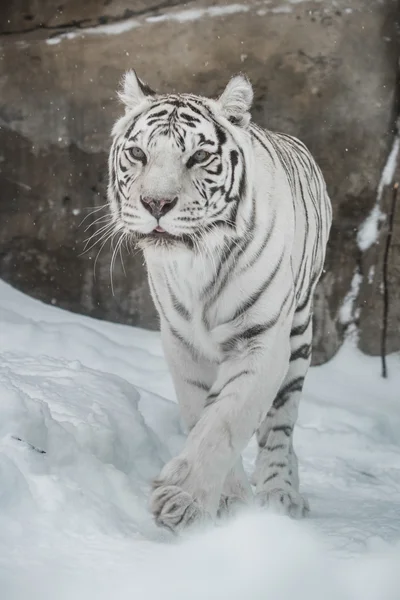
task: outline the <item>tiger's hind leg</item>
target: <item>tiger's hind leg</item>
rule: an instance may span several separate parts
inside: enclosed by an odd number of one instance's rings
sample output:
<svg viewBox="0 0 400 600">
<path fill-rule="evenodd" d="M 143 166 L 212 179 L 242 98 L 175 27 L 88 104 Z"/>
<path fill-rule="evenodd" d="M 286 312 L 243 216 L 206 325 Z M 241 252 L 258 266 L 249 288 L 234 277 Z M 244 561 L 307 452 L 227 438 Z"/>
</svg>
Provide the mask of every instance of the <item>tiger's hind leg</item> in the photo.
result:
<svg viewBox="0 0 400 600">
<path fill-rule="evenodd" d="M 309 505 L 299 492 L 298 464 L 293 445 L 293 430 L 297 419 L 299 402 L 305 378 L 310 362 L 312 335 L 312 316 L 310 312 L 306 318 L 301 319 L 304 315 L 296 314 L 291 334 L 291 357 L 288 371 L 284 381 L 266 417 L 257 431 L 257 439 L 259 448 L 253 480 L 256 490 L 256 502 L 262 505 L 268 506 L 277 512 L 287 514 L 295 518 L 301 518 L 309 512 Z"/>
</svg>

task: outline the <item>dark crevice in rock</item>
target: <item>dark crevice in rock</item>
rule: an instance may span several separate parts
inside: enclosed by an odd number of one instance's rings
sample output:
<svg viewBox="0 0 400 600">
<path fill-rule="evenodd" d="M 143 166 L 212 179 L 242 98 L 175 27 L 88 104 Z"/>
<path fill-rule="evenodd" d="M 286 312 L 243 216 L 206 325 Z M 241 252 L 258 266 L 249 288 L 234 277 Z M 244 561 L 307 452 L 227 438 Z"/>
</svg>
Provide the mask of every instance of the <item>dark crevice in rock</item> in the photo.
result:
<svg viewBox="0 0 400 600">
<path fill-rule="evenodd" d="M 82 28 L 93 22 L 91 19 L 84 19 L 82 20 L 73 20 L 67 23 L 52 26 L 46 25 L 42 23 L 31 28 L 27 28 L 22 30 L 0 31 L 0 35 L 3 36 L 26 34 L 41 30 L 56 31 L 64 31 L 65 29 L 78 28 Z"/>
<path fill-rule="evenodd" d="M 127 8 L 122 15 L 114 16 L 100 16 L 96 18 L 88 18 L 80 20 L 71 20 L 70 22 L 53 25 L 48 25 L 41 23 L 33 27 L 19 30 L 3 31 L 0 30 L 0 36 L 9 36 L 33 33 L 39 31 L 49 31 L 54 32 L 50 37 L 64 33 L 74 29 L 84 29 L 87 27 L 94 27 L 121 22 L 127 19 L 151 15 L 155 15 L 164 9 L 173 8 L 182 5 L 187 5 L 191 3 L 186 0 L 167 0 L 155 6 L 135 11 Z"/>
</svg>

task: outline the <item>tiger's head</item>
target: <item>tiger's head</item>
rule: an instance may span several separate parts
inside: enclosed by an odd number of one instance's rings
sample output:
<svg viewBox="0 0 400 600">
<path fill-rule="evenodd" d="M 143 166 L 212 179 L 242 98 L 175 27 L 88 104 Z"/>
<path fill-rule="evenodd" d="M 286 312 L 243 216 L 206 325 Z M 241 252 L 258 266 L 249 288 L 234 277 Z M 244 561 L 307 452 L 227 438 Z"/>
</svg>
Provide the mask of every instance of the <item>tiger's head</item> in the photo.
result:
<svg viewBox="0 0 400 600">
<path fill-rule="evenodd" d="M 129 71 L 124 78 L 122 90 L 119 95 L 126 108 L 125 115 L 117 121 L 112 131 L 113 141 L 109 157 L 109 177 L 108 198 L 113 220 L 117 229 L 133 236 L 139 246 L 166 248 L 187 247 L 194 250 L 213 239 L 221 239 L 227 236 L 238 236 L 245 220 L 247 198 L 251 192 L 248 182 L 251 168 L 250 136 L 248 130 L 253 93 L 251 84 L 245 76 L 239 75 L 232 78 L 219 98 L 214 100 L 190 94 L 176 94 L 158 95 L 139 79 L 133 71 Z"/>
</svg>

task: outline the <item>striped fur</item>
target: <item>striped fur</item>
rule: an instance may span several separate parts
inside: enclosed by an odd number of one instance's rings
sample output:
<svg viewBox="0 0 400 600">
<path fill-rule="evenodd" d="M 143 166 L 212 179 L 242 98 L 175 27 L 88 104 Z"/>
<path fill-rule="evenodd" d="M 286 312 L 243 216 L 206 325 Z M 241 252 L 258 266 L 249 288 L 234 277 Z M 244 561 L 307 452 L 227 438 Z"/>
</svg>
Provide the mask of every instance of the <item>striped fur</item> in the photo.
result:
<svg viewBox="0 0 400 600">
<path fill-rule="evenodd" d="M 254 478 L 256 500 L 293 516 L 303 516 L 308 505 L 300 494 L 297 465 L 292 439 L 303 382 L 310 362 L 312 335 L 312 302 L 314 289 L 322 271 L 331 218 L 331 208 L 322 174 L 305 146 L 293 137 L 264 130 L 249 121 L 253 88 L 243 75 L 233 78 L 218 101 L 189 94 L 154 95 L 131 71 L 126 77 L 122 98 L 126 105 L 126 114 L 115 124 L 110 159 L 109 202 L 116 228 L 132 236 L 144 251 L 152 296 L 160 316 L 163 345 L 189 435 L 183 452 L 166 465 L 155 483 L 150 506 L 159 525 L 177 530 L 196 522 L 215 517 L 218 511 L 251 499 L 253 494 L 241 463 L 241 453 L 256 431 L 259 449 Z M 174 207 L 158 219 L 147 210 L 141 199 L 151 197 L 155 202 L 174 199 Z"/>
</svg>

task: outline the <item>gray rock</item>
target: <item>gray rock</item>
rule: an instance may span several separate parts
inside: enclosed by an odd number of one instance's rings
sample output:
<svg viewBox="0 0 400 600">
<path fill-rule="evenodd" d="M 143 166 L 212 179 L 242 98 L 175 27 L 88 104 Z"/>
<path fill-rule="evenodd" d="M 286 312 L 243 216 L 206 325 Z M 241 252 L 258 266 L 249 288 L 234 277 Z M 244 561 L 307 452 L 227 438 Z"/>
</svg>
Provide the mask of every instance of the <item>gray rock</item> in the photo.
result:
<svg viewBox="0 0 400 600">
<path fill-rule="evenodd" d="M 346 325 L 339 320 L 339 311 L 354 274 L 364 260 L 357 245 L 356 232 L 375 203 L 377 185 L 390 148 L 395 119 L 394 108 L 398 46 L 396 25 L 397 1 L 349 0 L 300 2 L 250 0 L 244 3 L 131 1 L 128 9 L 123 1 L 53 2 L 19 2 L 3 2 L 0 8 L 0 55 L 0 190 L 0 276 L 23 291 L 63 307 L 102 318 L 154 328 L 158 323 L 149 295 L 141 255 L 123 251 L 126 275 L 117 256 L 113 273 L 113 295 L 110 279 L 111 248 L 105 245 L 94 268 L 98 247 L 83 254 L 84 240 L 98 225 L 84 232 L 102 211 L 96 212 L 80 226 L 83 217 L 106 202 L 107 160 L 110 127 L 122 110 L 114 94 L 124 70 L 132 67 L 158 91 L 190 91 L 212 96 L 220 93 L 231 74 L 241 70 L 247 73 L 255 85 L 254 119 L 263 126 L 298 136 L 309 146 L 325 174 L 334 208 L 334 222 L 326 264 L 326 274 L 316 293 L 314 362 L 323 362 L 334 354 L 342 341 Z M 376 333 L 380 326 L 380 310 L 371 306 L 368 313 L 361 311 L 361 348 L 377 353 Z M 400 331 L 393 330 L 390 348 L 400 348 Z M 393 257 L 398 274 L 398 252 Z"/>
<path fill-rule="evenodd" d="M 383 315 L 384 311 L 384 285 L 383 272 L 389 224 L 388 216 L 394 207 L 394 213 L 392 239 L 390 244 L 387 263 L 388 267 L 386 284 L 388 301 L 387 320 L 386 352 L 390 353 L 400 350 L 400 192 L 393 200 L 393 186 L 389 185 L 384 188 L 380 206 L 382 216 L 376 241 L 363 253 L 360 268 L 363 275 L 357 304 L 359 308 L 358 322 L 359 328 L 359 343 L 360 349 L 369 354 L 375 355 L 381 353 Z M 398 166 L 393 180 L 400 183 L 400 167 Z"/>
</svg>

